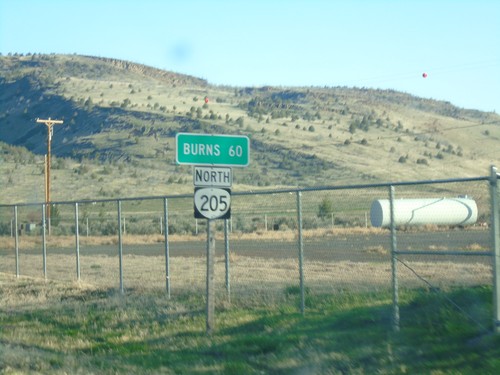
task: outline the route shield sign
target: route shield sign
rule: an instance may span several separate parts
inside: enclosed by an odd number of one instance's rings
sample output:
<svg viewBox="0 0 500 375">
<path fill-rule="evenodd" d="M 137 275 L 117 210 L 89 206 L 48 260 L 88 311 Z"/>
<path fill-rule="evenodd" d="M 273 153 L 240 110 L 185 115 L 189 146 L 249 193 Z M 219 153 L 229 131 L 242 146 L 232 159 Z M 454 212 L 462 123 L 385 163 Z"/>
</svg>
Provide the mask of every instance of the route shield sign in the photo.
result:
<svg viewBox="0 0 500 375">
<path fill-rule="evenodd" d="M 227 188 L 218 188 L 207 187 L 203 188 L 195 188 L 194 197 L 194 218 L 217 219 L 229 219 L 231 211 L 230 207 L 231 199 L 231 190 Z"/>
<path fill-rule="evenodd" d="M 176 134 L 176 161 L 178 164 L 201 165 L 224 166 L 245 167 L 249 165 L 249 138 L 245 136 L 221 135 L 204 134 L 182 133 Z"/>
</svg>

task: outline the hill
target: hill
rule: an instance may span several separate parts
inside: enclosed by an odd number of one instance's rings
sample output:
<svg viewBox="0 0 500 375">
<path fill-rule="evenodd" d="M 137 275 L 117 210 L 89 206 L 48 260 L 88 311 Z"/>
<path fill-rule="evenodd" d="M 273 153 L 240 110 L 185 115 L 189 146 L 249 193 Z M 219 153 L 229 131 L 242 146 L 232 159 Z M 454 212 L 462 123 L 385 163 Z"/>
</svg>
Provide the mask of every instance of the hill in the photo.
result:
<svg viewBox="0 0 500 375">
<path fill-rule="evenodd" d="M 2 203 L 40 200 L 43 196 L 43 156 L 46 152 L 47 130 L 43 124 L 36 123 L 36 118 L 55 118 L 64 120 L 64 124 L 54 126 L 52 149 L 53 200 L 167 194 L 192 191 L 191 167 L 175 165 L 175 133 L 186 132 L 248 135 L 251 140 L 251 160 L 249 168 L 234 170 L 235 189 L 262 187 L 331 185 L 487 175 L 490 164 L 499 165 L 500 115 L 455 107 L 451 103 L 417 97 L 396 91 L 341 87 L 231 87 L 211 85 L 205 80 L 119 60 L 75 55 L 29 55 L 0 56 L 0 143 L 0 183 L 3 193 Z"/>
</svg>

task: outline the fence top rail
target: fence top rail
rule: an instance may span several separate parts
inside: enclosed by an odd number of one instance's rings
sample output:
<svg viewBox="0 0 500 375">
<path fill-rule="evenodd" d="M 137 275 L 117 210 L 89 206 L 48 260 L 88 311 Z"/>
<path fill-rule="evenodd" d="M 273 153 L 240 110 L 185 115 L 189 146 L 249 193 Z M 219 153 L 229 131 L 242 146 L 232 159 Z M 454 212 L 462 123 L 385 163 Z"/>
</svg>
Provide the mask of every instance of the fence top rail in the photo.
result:
<svg viewBox="0 0 500 375">
<path fill-rule="evenodd" d="M 426 185 L 431 184 L 453 183 L 462 182 L 487 181 L 491 178 L 488 176 L 483 176 L 479 177 L 462 178 L 450 179 L 428 180 L 411 181 L 391 182 L 382 183 L 364 184 L 341 185 L 335 186 L 302 187 L 268 190 L 263 190 L 240 192 L 233 192 L 232 195 L 257 195 L 285 193 L 292 193 L 314 191 L 337 190 L 347 190 L 358 189 L 379 188 L 397 186 Z"/>
<path fill-rule="evenodd" d="M 264 190 L 255 190 L 237 192 L 233 191 L 231 195 L 264 195 L 290 193 L 307 192 L 315 191 L 342 190 L 377 188 L 396 186 L 407 186 L 464 182 L 487 181 L 491 181 L 491 176 L 481 176 L 477 177 L 459 178 L 430 180 L 404 181 L 367 184 L 360 184 L 329 186 L 307 187 L 288 188 Z M 50 204 L 82 204 L 105 203 L 122 201 L 150 200 L 192 198 L 194 194 L 178 194 L 176 195 L 148 196 L 112 198 L 104 199 L 93 199 L 66 201 L 51 201 Z M 29 202 L 25 203 L 4 204 L 0 203 L 0 208 L 10 207 L 35 206 L 45 205 L 47 202 Z M 500 174 L 496 177 L 500 179 Z"/>
<path fill-rule="evenodd" d="M 177 195 L 151 196 L 127 197 L 114 198 L 100 199 L 87 199 L 83 200 L 63 201 L 50 201 L 50 204 L 58 204 L 62 205 L 67 204 L 86 204 L 103 203 L 131 201 L 142 200 L 155 200 L 177 198 L 192 198 L 193 194 L 179 194 Z M 36 206 L 45 205 L 47 202 L 26 202 L 28 203 L 4 204 L 0 204 L 0 209 L 1 207 L 28 206 Z"/>
</svg>

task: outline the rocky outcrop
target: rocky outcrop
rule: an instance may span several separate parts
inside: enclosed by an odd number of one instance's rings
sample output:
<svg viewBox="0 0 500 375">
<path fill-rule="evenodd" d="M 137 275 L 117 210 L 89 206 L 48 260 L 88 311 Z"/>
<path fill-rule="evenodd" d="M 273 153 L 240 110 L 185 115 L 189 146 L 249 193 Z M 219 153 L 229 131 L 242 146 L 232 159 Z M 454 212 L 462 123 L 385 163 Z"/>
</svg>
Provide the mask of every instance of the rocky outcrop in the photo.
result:
<svg viewBox="0 0 500 375">
<path fill-rule="evenodd" d="M 111 65 L 116 68 L 154 78 L 162 81 L 168 84 L 180 86 L 191 85 L 201 86 L 205 87 L 209 84 L 206 80 L 187 75 L 180 74 L 155 68 L 149 66 L 128 61 L 110 58 L 89 56 L 85 56 L 85 57 L 101 61 Z"/>
</svg>

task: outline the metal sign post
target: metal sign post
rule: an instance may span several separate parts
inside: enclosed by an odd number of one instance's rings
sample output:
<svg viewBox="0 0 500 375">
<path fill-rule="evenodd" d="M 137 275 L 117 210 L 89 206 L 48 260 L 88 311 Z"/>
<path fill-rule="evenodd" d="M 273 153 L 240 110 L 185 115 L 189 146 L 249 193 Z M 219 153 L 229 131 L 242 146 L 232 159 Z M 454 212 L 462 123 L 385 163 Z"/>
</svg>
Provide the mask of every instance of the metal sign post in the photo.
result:
<svg viewBox="0 0 500 375">
<path fill-rule="evenodd" d="M 230 168 L 197 167 L 193 175 L 193 181 L 195 186 L 194 199 L 194 218 L 205 218 L 207 221 L 207 247 L 206 251 L 207 257 L 206 288 L 206 329 L 209 334 L 213 332 L 215 328 L 215 287 L 214 283 L 215 277 L 215 236 L 216 232 L 215 223 L 215 219 L 226 219 L 230 218 L 231 212 L 231 192 L 230 187 L 232 183 L 232 176 Z"/>
<path fill-rule="evenodd" d="M 207 221 L 207 246 L 206 250 L 207 258 L 206 285 L 206 329 L 208 334 L 212 333 L 215 328 L 215 287 L 214 283 L 215 277 L 215 238 L 216 234 L 215 219 L 226 219 L 230 217 L 230 189 L 226 188 L 196 187 L 194 196 L 195 214 L 195 218 L 205 218 Z"/>
<path fill-rule="evenodd" d="M 211 219 L 207 219 L 207 261 L 206 284 L 206 330 L 209 334 L 213 332 L 215 328 L 215 290 L 214 286 L 215 274 L 215 221 Z"/>
<path fill-rule="evenodd" d="M 214 283 L 215 277 L 215 219 L 226 219 L 225 233 L 227 246 L 227 221 L 231 216 L 231 199 L 232 171 L 230 167 L 248 167 L 250 156 L 249 138 L 245 136 L 179 133 L 176 136 L 176 164 L 185 164 L 195 166 L 193 171 L 194 197 L 194 215 L 195 219 L 202 218 L 207 219 L 207 262 L 206 285 L 206 329 L 209 334 L 215 330 L 215 287 Z M 229 269 L 229 249 L 226 247 L 226 287 L 229 291 L 228 273 Z"/>
</svg>

